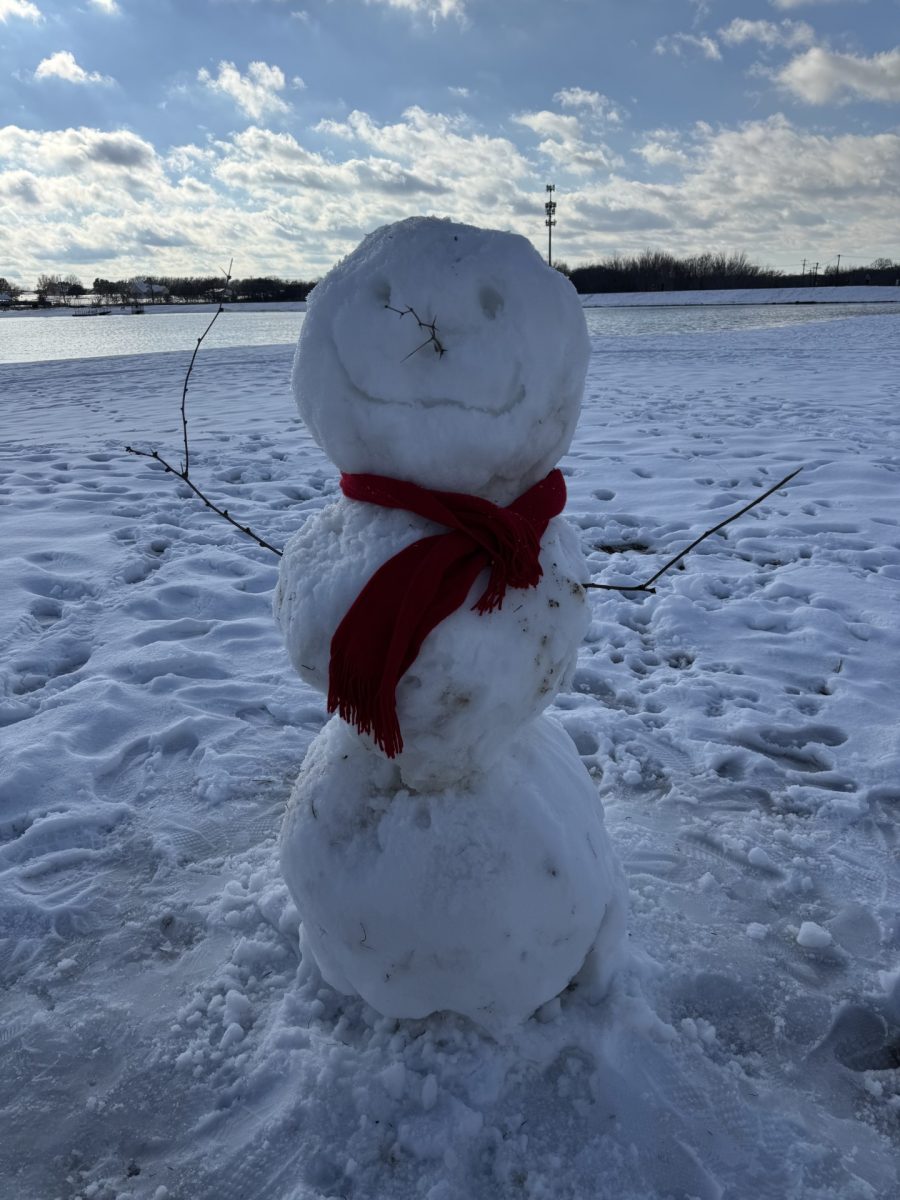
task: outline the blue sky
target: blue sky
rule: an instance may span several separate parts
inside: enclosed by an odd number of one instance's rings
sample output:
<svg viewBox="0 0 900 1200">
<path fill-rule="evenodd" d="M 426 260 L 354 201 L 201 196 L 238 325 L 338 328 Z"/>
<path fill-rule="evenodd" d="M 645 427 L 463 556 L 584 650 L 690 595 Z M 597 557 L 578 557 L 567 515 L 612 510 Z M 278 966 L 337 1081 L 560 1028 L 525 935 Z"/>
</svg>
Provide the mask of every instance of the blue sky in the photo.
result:
<svg viewBox="0 0 900 1200">
<path fill-rule="evenodd" d="M 421 211 L 518 231 L 544 247 L 543 184 L 557 183 L 556 253 L 572 265 L 650 246 L 676 251 L 730 250 L 791 270 L 809 261 L 900 259 L 900 0 L 0 0 L 0 274 L 28 286 L 40 271 L 74 272 L 81 277 L 212 271 L 233 255 L 236 273 L 315 278 L 376 225 Z"/>
</svg>

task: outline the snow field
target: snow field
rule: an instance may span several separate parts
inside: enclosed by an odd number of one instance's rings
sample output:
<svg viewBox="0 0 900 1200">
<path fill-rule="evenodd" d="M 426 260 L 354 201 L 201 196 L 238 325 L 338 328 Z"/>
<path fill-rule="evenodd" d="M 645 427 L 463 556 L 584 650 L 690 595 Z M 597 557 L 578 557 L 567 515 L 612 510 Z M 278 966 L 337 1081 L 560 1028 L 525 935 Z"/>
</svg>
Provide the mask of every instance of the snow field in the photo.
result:
<svg viewBox="0 0 900 1200">
<path fill-rule="evenodd" d="M 553 706 L 601 790 L 611 839 L 628 874 L 636 971 L 599 1010 L 570 993 L 511 1038 L 491 1040 L 460 1018 L 390 1021 L 335 993 L 297 952 L 297 918 L 276 862 L 280 818 L 307 745 L 326 720 L 321 698 L 294 675 L 269 612 L 278 561 L 208 514 L 153 466 L 120 453 L 124 441 L 178 451 L 177 397 L 187 355 L 0 367 L 3 401 L 15 404 L 0 469 L 4 585 L 0 802 L 1 1180 L 10 1195 L 108 1200 L 256 1198 L 703 1197 L 889 1200 L 896 1192 L 900 975 L 896 594 L 900 575 L 898 344 L 894 317 L 868 317 L 780 331 L 595 341 L 579 437 L 564 461 L 573 520 L 597 581 L 640 580 L 699 533 L 801 463 L 805 470 L 789 488 L 702 545 L 649 596 L 598 592 L 573 685 Z M 290 412 L 289 348 L 204 353 L 189 394 L 197 479 L 278 545 L 336 497 L 336 475 Z"/>
</svg>

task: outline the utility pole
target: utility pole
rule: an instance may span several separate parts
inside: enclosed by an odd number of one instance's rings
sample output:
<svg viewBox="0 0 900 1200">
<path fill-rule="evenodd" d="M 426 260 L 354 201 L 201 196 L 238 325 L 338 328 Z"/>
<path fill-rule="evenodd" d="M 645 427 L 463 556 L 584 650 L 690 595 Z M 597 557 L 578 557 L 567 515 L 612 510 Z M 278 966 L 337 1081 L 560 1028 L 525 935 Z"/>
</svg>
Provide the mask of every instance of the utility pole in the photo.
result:
<svg viewBox="0 0 900 1200">
<path fill-rule="evenodd" d="M 801 278 L 805 275 L 805 271 L 807 259 L 806 261 L 805 257 L 802 261 Z"/>
<path fill-rule="evenodd" d="M 841 254 L 837 255 L 836 273 L 836 277 L 839 276 L 840 266 Z"/>
<path fill-rule="evenodd" d="M 817 286 L 817 274 L 819 266 L 819 262 L 815 262 L 817 263 L 813 264 L 811 270 L 813 282 L 812 285 L 813 287 Z"/>
<path fill-rule="evenodd" d="M 545 189 L 548 197 L 544 207 L 546 215 L 545 224 L 548 230 L 548 265 L 552 266 L 552 229 L 556 224 L 555 214 L 557 205 L 552 196 L 555 190 L 555 184 L 547 184 Z"/>
</svg>

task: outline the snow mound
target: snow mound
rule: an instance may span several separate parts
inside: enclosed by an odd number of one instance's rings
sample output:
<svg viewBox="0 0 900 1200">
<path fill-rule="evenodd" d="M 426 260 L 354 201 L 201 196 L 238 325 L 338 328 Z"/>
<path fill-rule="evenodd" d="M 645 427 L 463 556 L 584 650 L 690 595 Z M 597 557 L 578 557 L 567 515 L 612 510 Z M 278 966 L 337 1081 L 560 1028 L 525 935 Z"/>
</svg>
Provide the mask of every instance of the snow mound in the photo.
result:
<svg viewBox="0 0 900 1200">
<path fill-rule="evenodd" d="M 293 389 L 302 417 L 325 452 L 343 472 L 389 475 L 441 490 L 463 491 L 506 504 L 546 475 L 568 448 L 579 412 L 590 346 L 578 295 L 566 278 L 548 267 L 525 237 L 418 216 L 377 230 L 330 272 L 311 294 L 294 364 Z"/>
<path fill-rule="evenodd" d="M 442 1009 L 461 1013 L 494 1032 L 522 1020 L 559 993 L 583 969 L 588 992 L 599 999 L 622 960 L 626 897 L 624 880 L 610 846 L 596 789 L 566 732 L 545 717 L 527 725 L 500 763 L 468 783 L 434 793 L 399 790 L 398 770 L 335 717 L 312 744 L 290 802 L 281 837 L 281 863 L 286 882 L 304 918 L 304 936 L 325 979 L 340 992 L 359 995 L 385 1016 L 420 1018 Z"/>
</svg>

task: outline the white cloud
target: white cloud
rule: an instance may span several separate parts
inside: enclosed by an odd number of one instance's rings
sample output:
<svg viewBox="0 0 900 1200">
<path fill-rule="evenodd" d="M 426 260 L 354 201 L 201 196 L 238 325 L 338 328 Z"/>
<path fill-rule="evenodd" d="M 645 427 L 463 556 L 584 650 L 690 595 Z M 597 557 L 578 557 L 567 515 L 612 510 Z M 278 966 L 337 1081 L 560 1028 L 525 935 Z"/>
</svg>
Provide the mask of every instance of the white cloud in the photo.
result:
<svg viewBox="0 0 900 1200">
<path fill-rule="evenodd" d="M 89 0 L 92 7 L 107 15 L 120 15 L 121 10 L 116 0 Z"/>
<path fill-rule="evenodd" d="M 724 45 L 731 46 L 755 41 L 769 48 L 779 47 L 794 48 L 811 45 L 815 40 L 815 31 L 808 23 L 786 19 L 779 22 L 734 18 L 729 24 L 720 28 L 716 34 Z M 653 48 L 657 55 L 671 54 L 679 58 L 688 48 L 697 51 L 704 57 L 713 61 L 721 60 L 722 55 L 719 42 L 709 34 L 676 33 L 659 38 Z"/>
<path fill-rule="evenodd" d="M 900 184 L 900 134 L 828 136 L 804 131 L 792 125 L 784 116 L 777 115 L 766 120 L 748 122 L 736 128 L 715 130 L 704 124 L 698 125 L 687 149 L 691 164 L 682 187 L 682 194 L 691 198 L 699 213 L 728 212 L 761 228 L 774 221 L 777 228 L 802 215 L 839 222 L 847 216 L 855 223 L 854 205 L 870 210 Z"/>
<path fill-rule="evenodd" d="M 370 4 L 375 3 L 384 5 L 390 8 L 405 11 L 415 16 L 426 16 L 436 24 L 438 20 L 454 17 L 460 20 L 464 20 L 466 0 L 365 0 Z"/>
<path fill-rule="evenodd" d="M 464 86 L 451 86 L 447 89 L 450 93 L 458 98 L 463 99 L 469 98 L 471 96 L 471 92 L 469 88 Z"/>
<path fill-rule="evenodd" d="M 522 232 L 543 247 L 544 170 L 513 142 L 462 117 L 410 108 L 395 122 L 381 123 L 366 112 L 352 112 L 343 122 L 321 121 L 316 133 L 331 140 L 327 152 L 305 146 L 298 136 L 253 125 L 224 139 L 175 147 L 163 157 L 149 142 L 126 130 L 71 129 L 44 132 L 10 126 L 0 129 L 0 257 L 21 280 L 55 270 L 120 277 L 143 272 L 196 273 L 235 250 L 237 273 L 311 277 L 325 270 L 375 226 L 421 212 Z M 728 128 L 699 124 L 687 133 L 657 128 L 641 137 L 637 150 L 648 170 L 639 177 L 597 163 L 559 191 L 559 222 L 553 243 L 572 265 L 657 244 L 680 254 L 713 249 L 745 249 L 755 260 L 787 265 L 813 251 L 818 258 L 839 251 L 865 258 L 887 253 L 896 243 L 896 197 L 900 192 L 900 133 L 831 136 L 809 133 L 780 116 Z M 527 113 L 524 128 L 557 145 L 576 138 L 593 150 L 585 121 L 571 113 Z"/>
<path fill-rule="evenodd" d="M 213 177 L 228 186 L 232 198 L 250 205 L 260 218 L 253 245 L 265 241 L 282 255 L 302 253 L 305 262 L 321 269 L 348 251 L 369 229 L 420 212 L 496 227 L 527 229 L 520 214 L 527 210 L 529 223 L 542 213 L 543 196 L 532 195 L 534 167 L 507 138 L 486 135 L 461 116 L 427 112 L 413 106 L 397 122 L 380 124 L 366 112 L 353 111 L 342 121 L 322 120 L 315 132 L 335 142 L 327 157 L 302 145 L 293 135 L 253 127 L 215 145 L 218 158 Z M 275 273 L 287 273 L 283 263 Z"/>
<path fill-rule="evenodd" d="M 548 110 L 543 110 L 536 112 L 523 114 L 514 118 L 517 122 L 531 129 L 538 134 L 555 138 L 559 140 L 573 140 L 579 137 L 581 132 L 579 120 L 575 116 L 556 113 Z"/>
<path fill-rule="evenodd" d="M 446 194 L 451 190 L 430 165 L 423 163 L 419 169 L 408 154 L 405 162 L 383 156 L 351 157 L 342 162 L 334 162 L 304 147 L 291 135 L 252 126 L 226 141 L 216 144 L 217 158 L 214 168 L 214 176 L 235 191 L 242 190 L 257 203 L 271 203 L 274 197 L 279 205 L 291 204 L 301 197 L 304 203 L 320 203 L 314 199 L 316 193 L 329 192 L 329 204 L 341 206 L 354 198 L 361 211 L 367 206 L 401 201 Z"/>
<path fill-rule="evenodd" d="M 58 51 L 41 61 L 35 70 L 34 75 L 35 80 L 43 80 L 51 78 L 57 78 L 78 85 L 98 84 L 107 85 L 114 83 L 113 79 L 98 72 L 87 72 L 79 65 L 70 51 Z"/>
<path fill-rule="evenodd" d="M 233 62 L 221 61 L 218 68 L 218 75 L 214 77 L 204 68 L 198 72 L 197 80 L 213 91 L 219 92 L 231 98 L 248 117 L 257 120 L 267 113 L 287 113 L 291 107 L 277 94 L 285 89 L 285 76 L 279 67 L 255 60 L 249 64 L 246 76 L 242 75 Z M 297 76 L 293 84 L 298 87 Z"/>
<path fill-rule="evenodd" d="M 647 133 L 645 142 L 640 146 L 636 148 L 636 153 L 652 166 L 687 166 L 690 161 L 688 155 L 680 146 L 680 136 L 676 131 L 661 129 Z"/>
<path fill-rule="evenodd" d="M 784 20 L 777 24 L 766 20 L 750 20 L 736 17 L 729 24 L 718 31 L 720 39 L 728 45 L 741 44 L 748 41 L 757 41 L 768 47 L 780 46 L 790 48 L 811 45 L 815 40 L 815 32 L 811 26 L 805 22 L 799 22 Z"/>
<path fill-rule="evenodd" d="M 477 193 L 502 195 L 507 193 L 512 182 L 531 172 L 532 168 L 512 142 L 505 138 L 488 136 L 473 128 L 464 116 L 429 113 L 415 105 L 404 112 L 402 122 L 379 125 L 366 112 L 352 111 L 345 122 L 320 121 L 316 127 L 317 132 L 368 147 L 383 159 L 396 162 L 433 183 L 441 182 L 451 193 L 457 190 L 458 181 L 465 181 L 465 187 L 474 187 Z"/>
<path fill-rule="evenodd" d="M 607 146 L 598 140 L 593 140 L 586 136 L 577 117 L 544 110 L 537 112 L 521 114 L 513 119 L 518 123 L 530 129 L 542 138 L 537 149 L 563 170 L 582 175 L 609 168 L 617 160 Z"/>
<path fill-rule="evenodd" d="M 36 5 L 29 0 L 0 0 L 0 23 L 6 23 L 12 16 L 38 23 L 44 20 L 42 13 Z"/>
<path fill-rule="evenodd" d="M 775 7 L 782 10 L 792 10 L 796 8 L 818 4 L 839 3 L 843 0 L 770 0 L 770 3 Z M 860 1 L 865 3 L 865 0 Z"/>
<path fill-rule="evenodd" d="M 697 50 L 706 58 L 712 60 L 721 60 L 721 53 L 717 44 L 709 35 L 697 35 L 681 33 L 667 35 L 657 40 L 653 51 L 660 55 L 668 53 L 680 57 L 685 47 L 691 47 Z"/>
<path fill-rule="evenodd" d="M 623 114 L 608 97 L 600 93 L 579 87 L 570 87 L 558 91 L 552 98 L 563 107 L 574 108 L 585 108 L 612 125 L 617 125 L 621 123 Z"/>
<path fill-rule="evenodd" d="M 816 105 L 853 98 L 886 102 L 900 102 L 900 45 L 892 50 L 867 58 L 848 54 L 834 53 L 817 46 L 791 60 L 775 77 L 780 85 L 805 102 Z"/>
<path fill-rule="evenodd" d="M 82 174 L 85 170 L 105 172 L 138 171 L 145 179 L 149 170 L 157 164 L 156 151 L 151 144 L 130 131 L 122 130 L 107 132 L 85 127 L 48 131 L 27 130 L 11 125 L 0 129 L 0 161 L 5 160 L 14 165 L 38 172 L 65 174 Z"/>
<path fill-rule="evenodd" d="M 559 232 L 568 261 L 601 256 L 598 247 L 631 253 L 653 243 L 680 254 L 713 249 L 744 249 L 756 260 L 783 266 L 814 247 L 817 255 L 837 252 L 847 240 L 861 259 L 883 253 L 896 242 L 895 194 L 900 185 L 900 134 L 826 136 L 803 131 L 779 115 L 768 120 L 749 122 L 736 128 L 715 129 L 701 122 L 687 135 L 657 129 L 639 151 L 649 164 L 667 167 L 667 183 L 643 182 L 614 175 L 605 183 L 587 183 L 578 193 L 566 195 L 567 229 Z"/>
<path fill-rule="evenodd" d="M 208 147 L 202 148 L 189 143 L 183 145 L 170 148 L 165 159 L 166 166 L 177 174 L 185 174 L 199 165 L 212 164 L 216 161 L 216 154 L 214 150 Z"/>
<path fill-rule="evenodd" d="M 674 165 L 683 166 L 689 161 L 683 152 L 672 146 L 657 142 L 649 141 L 639 148 L 638 152 L 650 166 Z"/>
<path fill-rule="evenodd" d="M 86 263 L 98 274 L 110 274 L 107 264 L 122 264 L 121 275 L 147 269 L 146 245 L 191 241 L 195 235 L 193 214 L 215 201 L 212 191 L 172 184 L 153 146 L 128 130 L 108 132 L 85 127 L 42 132 L 8 125 L 0 130 L 0 183 L 0 258 L 16 261 L 17 273 L 24 278 L 45 270 L 78 269 Z M 3 219 L 4 195 L 16 199 L 21 218 L 15 223 Z M 202 220 L 223 231 L 214 211 L 204 212 Z M 20 203 L 23 199 L 30 200 L 27 211 Z M 173 248 L 169 262 L 177 255 Z"/>
</svg>

